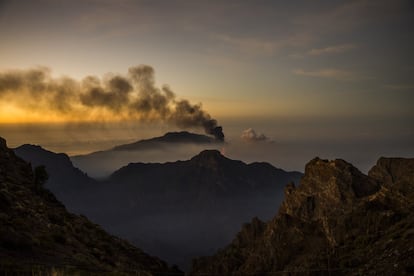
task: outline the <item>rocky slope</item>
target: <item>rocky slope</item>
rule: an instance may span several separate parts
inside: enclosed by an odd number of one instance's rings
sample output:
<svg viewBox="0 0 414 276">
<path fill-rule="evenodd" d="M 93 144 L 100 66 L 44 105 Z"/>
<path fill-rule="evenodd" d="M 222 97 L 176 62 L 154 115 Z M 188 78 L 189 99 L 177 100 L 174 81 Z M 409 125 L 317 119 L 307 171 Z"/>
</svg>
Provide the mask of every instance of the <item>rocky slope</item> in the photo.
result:
<svg viewBox="0 0 414 276">
<path fill-rule="evenodd" d="M 65 207 L 48 191 L 41 186 L 33 172 L 30 164 L 15 156 L 14 152 L 7 148 L 5 140 L 0 138 L 0 273 L 31 273 L 35 271 L 49 271 L 53 268 L 69 275 L 78 272 L 100 275 L 105 274 L 137 274 L 150 275 L 167 272 L 171 272 L 165 262 L 144 253 L 139 249 L 116 237 L 109 235 L 97 225 L 89 221 L 86 217 L 74 215 L 66 211 Z"/>
<path fill-rule="evenodd" d="M 210 257 L 204 257 L 194 260 L 192 271 L 194 275 L 206 273 L 236 275 L 260 275 L 264 273 L 284 271 L 291 274 L 362 275 L 370 274 L 381 275 L 400 275 L 414 273 L 414 159 L 390 158 L 381 158 L 366 176 L 350 164 L 342 160 L 327 161 L 316 158 L 306 165 L 305 174 L 297 188 L 292 182 L 285 189 L 285 198 L 276 216 L 268 224 L 254 218 L 250 224 L 246 224 L 230 245 Z"/>
</svg>

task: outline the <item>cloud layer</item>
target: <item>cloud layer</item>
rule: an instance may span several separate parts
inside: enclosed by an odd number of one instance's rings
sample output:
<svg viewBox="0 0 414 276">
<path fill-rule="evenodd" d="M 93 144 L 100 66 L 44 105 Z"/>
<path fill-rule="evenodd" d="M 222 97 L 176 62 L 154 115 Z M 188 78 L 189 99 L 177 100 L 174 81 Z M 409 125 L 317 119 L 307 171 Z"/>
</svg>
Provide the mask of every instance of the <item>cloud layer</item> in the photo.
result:
<svg viewBox="0 0 414 276">
<path fill-rule="evenodd" d="M 358 76 L 358 75 L 352 72 L 340 69 L 328 68 L 324 69 L 314 70 L 307 70 L 299 69 L 293 70 L 293 73 L 297 75 L 310 77 L 325 78 L 339 80 L 344 81 L 348 81 L 357 80 L 363 78 L 362 76 Z"/>
<path fill-rule="evenodd" d="M 322 48 L 317 48 L 311 49 L 308 53 L 308 55 L 314 56 L 318 56 L 326 54 L 337 54 L 346 52 L 352 50 L 356 48 L 356 45 L 354 44 L 342 44 L 340 45 L 330 46 Z"/>
</svg>

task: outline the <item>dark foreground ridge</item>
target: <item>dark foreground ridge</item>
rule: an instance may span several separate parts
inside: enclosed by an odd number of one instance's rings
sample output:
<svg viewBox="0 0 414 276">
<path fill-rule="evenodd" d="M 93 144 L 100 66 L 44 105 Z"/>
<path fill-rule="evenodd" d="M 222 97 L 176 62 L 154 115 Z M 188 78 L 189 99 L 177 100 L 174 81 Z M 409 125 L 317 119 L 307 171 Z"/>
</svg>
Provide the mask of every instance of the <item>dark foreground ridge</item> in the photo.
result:
<svg viewBox="0 0 414 276">
<path fill-rule="evenodd" d="M 382 275 L 402 275 L 414 273 L 414 159 L 392 158 L 381 158 L 366 176 L 350 164 L 342 160 L 327 161 L 316 158 L 306 165 L 305 174 L 298 187 L 291 183 L 285 187 L 285 198 L 276 216 L 270 222 L 265 223 L 256 218 L 244 226 L 232 243 L 212 256 L 199 258 L 193 261 L 192 275 L 274 275 L 271 273 L 287 273 L 291 275 L 365 275 L 369 274 Z"/>
<path fill-rule="evenodd" d="M 142 273 L 138 275 L 161 275 L 177 272 L 168 268 L 167 264 L 159 259 L 150 256 L 123 240 L 108 234 L 99 226 L 89 221 L 86 217 L 74 215 L 68 212 L 52 193 L 43 188 L 38 173 L 33 173 L 31 165 L 15 156 L 14 152 L 7 148 L 5 139 L 0 138 L 0 274 L 7 273 L 27 273 L 52 271 L 70 275 L 76 273 L 83 272 L 89 275 L 94 274 L 98 275 L 107 274 L 125 275 Z"/>
</svg>

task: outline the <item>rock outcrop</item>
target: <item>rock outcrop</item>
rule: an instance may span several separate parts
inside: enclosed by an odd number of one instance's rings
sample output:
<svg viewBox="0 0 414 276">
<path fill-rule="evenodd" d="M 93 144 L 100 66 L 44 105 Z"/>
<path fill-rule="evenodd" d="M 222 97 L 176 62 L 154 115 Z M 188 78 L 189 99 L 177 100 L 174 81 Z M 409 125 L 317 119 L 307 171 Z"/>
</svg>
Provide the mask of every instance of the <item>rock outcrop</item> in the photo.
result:
<svg viewBox="0 0 414 276">
<path fill-rule="evenodd" d="M 315 158 L 306 165 L 305 174 L 297 188 L 293 182 L 285 187 L 285 198 L 276 216 L 266 224 L 255 219 L 243 228 L 231 244 L 211 257 L 204 257 L 194 260 L 192 272 L 195 275 L 204 273 L 236 275 L 261 275 L 261 273 L 284 272 L 292 274 L 361 275 L 371 274 L 382 275 L 400 275 L 414 272 L 414 159 L 392 158 L 381 158 L 366 176 L 344 160 L 328 161 Z"/>
<path fill-rule="evenodd" d="M 74 215 L 68 212 L 52 193 L 42 187 L 41 183 L 37 182 L 30 164 L 17 157 L 14 152 L 8 149 L 5 140 L 0 137 L 0 274 L 15 275 L 12 273 L 28 274 L 55 271 L 70 275 L 80 272 L 99 275 L 110 273 L 125 275 L 141 273 L 143 275 L 152 275 L 160 273 L 171 272 L 166 263 L 141 251 L 127 242 L 107 233 L 99 226 L 89 221 L 86 217 Z"/>
</svg>

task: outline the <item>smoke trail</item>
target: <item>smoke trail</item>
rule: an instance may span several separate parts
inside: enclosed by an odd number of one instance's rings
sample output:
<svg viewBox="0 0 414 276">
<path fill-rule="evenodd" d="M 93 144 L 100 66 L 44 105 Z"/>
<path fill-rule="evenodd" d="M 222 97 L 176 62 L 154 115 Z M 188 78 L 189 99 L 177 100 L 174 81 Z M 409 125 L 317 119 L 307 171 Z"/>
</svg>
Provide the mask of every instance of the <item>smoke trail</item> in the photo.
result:
<svg viewBox="0 0 414 276">
<path fill-rule="evenodd" d="M 224 135 L 221 126 L 199 105 L 192 104 L 187 100 L 178 100 L 174 92 L 167 86 L 157 88 L 155 84 L 154 69 L 146 64 L 129 68 L 127 76 L 115 75 L 109 75 L 103 79 L 93 76 L 87 76 L 80 82 L 70 78 L 53 78 L 49 69 L 44 67 L 27 70 L 11 70 L 0 74 L 0 103 L 7 102 L 25 110 L 39 112 L 46 111 L 58 115 L 71 117 L 76 116 L 82 117 L 87 116 L 102 116 L 109 114 L 115 118 L 139 119 L 145 121 L 159 120 L 182 128 L 199 127 L 204 129 L 205 133 L 212 135 L 218 140 L 224 141 Z"/>
</svg>

